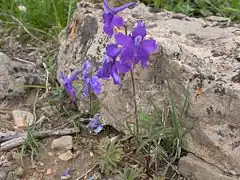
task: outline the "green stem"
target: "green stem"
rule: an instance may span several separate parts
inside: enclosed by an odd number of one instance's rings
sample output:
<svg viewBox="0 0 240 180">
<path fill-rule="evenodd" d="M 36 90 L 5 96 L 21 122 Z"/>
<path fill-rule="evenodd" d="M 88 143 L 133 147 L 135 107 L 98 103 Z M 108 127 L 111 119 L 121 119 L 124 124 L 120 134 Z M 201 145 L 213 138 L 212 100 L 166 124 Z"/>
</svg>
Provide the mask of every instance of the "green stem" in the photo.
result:
<svg viewBox="0 0 240 180">
<path fill-rule="evenodd" d="M 57 2 L 54 0 L 52 0 L 53 6 L 55 17 L 57 24 L 58 28 L 61 29 L 62 29 L 61 20 L 60 19 L 58 10 L 56 4 Z"/>
<path fill-rule="evenodd" d="M 130 71 L 131 77 L 132 87 L 133 91 L 134 105 L 134 111 L 136 123 L 136 138 L 138 142 L 139 134 L 139 125 L 138 110 L 136 96 L 136 90 L 134 78 L 133 70 Z"/>
<path fill-rule="evenodd" d="M 88 89 L 90 89 L 89 102 L 89 111 L 91 116 L 93 116 L 92 111 L 92 93 L 91 88 Z"/>
<path fill-rule="evenodd" d="M 73 0 L 70 0 L 68 10 L 68 14 L 67 25 L 70 24 L 71 15 L 72 11 L 71 13 Z"/>
</svg>

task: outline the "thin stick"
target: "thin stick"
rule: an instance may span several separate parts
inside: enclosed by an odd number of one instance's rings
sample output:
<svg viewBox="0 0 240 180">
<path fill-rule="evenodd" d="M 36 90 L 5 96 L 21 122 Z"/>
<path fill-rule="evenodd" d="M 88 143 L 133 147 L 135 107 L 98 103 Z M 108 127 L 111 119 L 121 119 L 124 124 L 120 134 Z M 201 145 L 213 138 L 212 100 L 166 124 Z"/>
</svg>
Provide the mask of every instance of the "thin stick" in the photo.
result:
<svg viewBox="0 0 240 180">
<path fill-rule="evenodd" d="M 32 66 L 36 67 L 36 64 L 32 62 L 26 60 L 16 57 L 12 58 L 17 61 L 29 64 L 34 65 Z"/>
<path fill-rule="evenodd" d="M 1 110 L 0 108 L 0 114 L 11 114 L 11 111 L 5 110 Z"/>
<path fill-rule="evenodd" d="M 36 112 L 36 106 L 38 98 L 39 93 L 39 89 L 38 88 L 36 95 L 35 100 L 33 104 L 33 109 L 34 123 L 34 128 L 32 129 L 35 129 L 37 117 Z"/>
<path fill-rule="evenodd" d="M 45 63 L 43 61 L 43 65 L 46 73 L 46 79 L 45 83 L 46 89 L 45 93 L 39 98 L 40 100 L 46 97 L 47 97 L 49 89 L 49 76 L 50 72 L 49 72 Z"/>
<path fill-rule="evenodd" d="M 1 144 L 0 148 L 0 152 L 2 151 L 6 151 L 13 148 L 17 147 L 23 144 L 26 137 L 27 137 L 27 133 L 11 133 L 10 136 L 2 138 L 1 137 L 1 141 L 8 139 L 7 140 L 7 141 Z M 57 136 L 68 135 L 73 134 L 80 133 L 80 130 L 76 128 L 68 128 L 70 129 L 54 130 L 47 130 L 45 131 L 33 132 L 33 136 L 37 138 L 43 138 L 53 136 Z"/>
<path fill-rule="evenodd" d="M 97 164 L 94 165 L 94 166 L 89 169 L 82 175 L 75 180 L 79 180 L 83 178 L 90 172 L 94 169 L 96 168 Z"/>
</svg>

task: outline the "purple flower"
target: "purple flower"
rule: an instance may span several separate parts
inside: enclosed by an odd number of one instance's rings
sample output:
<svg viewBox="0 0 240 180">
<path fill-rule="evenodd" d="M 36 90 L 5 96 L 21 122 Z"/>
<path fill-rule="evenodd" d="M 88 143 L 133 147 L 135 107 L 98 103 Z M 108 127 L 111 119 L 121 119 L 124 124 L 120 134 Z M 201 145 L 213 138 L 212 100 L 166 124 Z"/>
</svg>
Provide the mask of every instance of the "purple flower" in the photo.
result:
<svg viewBox="0 0 240 180">
<path fill-rule="evenodd" d="M 113 37 L 112 36 L 114 32 L 114 26 L 119 27 L 123 26 L 124 25 L 124 21 L 122 17 L 118 16 L 117 13 L 124 10 L 125 9 L 131 6 L 133 6 L 137 4 L 133 2 L 132 3 L 128 3 L 124 5 L 117 7 L 113 8 L 109 7 L 108 2 L 107 0 L 104 0 L 104 12 L 102 16 L 103 18 L 104 27 L 104 31 L 109 37 Z"/>
<path fill-rule="evenodd" d="M 146 30 L 145 25 L 141 22 L 143 21 L 138 21 L 137 27 L 134 28 L 132 32 L 129 36 L 122 34 L 124 33 L 119 33 L 115 34 L 115 40 L 118 44 L 123 46 L 123 49 L 121 53 L 120 58 L 121 64 L 125 65 L 126 66 L 130 66 L 130 68 L 129 69 L 125 68 L 125 70 L 130 70 L 131 66 L 131 60 L 132 62 L 133 60 L 134 64 L 138 64 L 141 60 L 141 64 L 143 68 L 147 66 L 147 62 L 149 59 L 150 54 L 157 50 L 157 44 L 155 40 L 151 40 L 151 39 L 146 40 L 144 39 L 146 35 Z"/>
<path fill-rule="evenodd" d="M 95 94 L 99 94 L 101 91 L 101 83 L 100 83 L 98 78 L 97 76 L 93 76 L 91 70 L 92 66 L 91 62 L 87 60 L 84 64 L 83 67 L 83 80 L 85 84 L 84 87 L 84 95 L 85 97 L 88 96 L 89 92 L 89 87 Z M 89 86 L 90 84 L 90 87 Z"/>
<path fill-rule="evenodd" d="M 65 172 L 64 170 L 63 176 L 70 176 L 70 173 L 68 168 Z"/>
<path fill-rule="evenodd" d="M 116 84 L 120 85 L 120 77 L 119 77 L 116 61 L 117 63 L 116 59 L 119 54 L 121 51 L 116 44 L 108 44 L 106 48 L 106 53 L 103 59 L 102 65 L 98 71 L 97 75 L 98 77 L 103 79 L 107 79 L 111 76 L 113 79 L 114 84 Z"/>
<path fill-rule="evenodd" d="M 92 176 L 87 179 L 89 180 L 94 180 L 94 176 Z"/>
<path fill-rule="evenodd" d="M 67 170 L 62 174 L 64 175 L 61 175 L 61 179 L 67 179 L 71 178 L 70 171 L 69 169 Z"/>
<path fill-rule="evenodd" d="M 88 130 L 89 128 L 90 134 L 92 131 L 95 132 L 97 134 L 103 129 L 103 125 L 100 121 L 99 119 L 101 114 L 99 113 L 97 113 L 93 118 L 89 118 L 90 121 L 88 125 L 87 126 Z"/>
<path fill-rule="evenodd" d="M 75 71 L 75 73 L 74 71 L 70 77 L 65 76 L 63 72 L 60 72 L 60 80 L 64 87 L 67 92 L 74 102 L 75 100 L 75 90 L 72 84 L 73 81 L 78 79 L 78 77 L 80 73 L 80 71 Z"/>
</svg>

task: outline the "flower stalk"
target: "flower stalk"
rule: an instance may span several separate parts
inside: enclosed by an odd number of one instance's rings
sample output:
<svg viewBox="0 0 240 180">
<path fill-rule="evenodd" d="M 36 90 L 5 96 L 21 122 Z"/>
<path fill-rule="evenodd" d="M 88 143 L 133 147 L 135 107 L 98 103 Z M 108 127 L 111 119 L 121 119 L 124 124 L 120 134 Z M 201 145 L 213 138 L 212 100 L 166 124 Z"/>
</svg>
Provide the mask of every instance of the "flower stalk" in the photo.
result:
<svg viewBox="0 0 240 180">
<path fill-rule="evenodd" d="M 131 77 L 132 87 L 133 91 L 134 107 L 135 122 L 136 124 L 136 138 L 138 142 L 139 132 L 139 121 L 138 110 L 136 96 L 136 89 L 135 85 L 134 76 L 133 70 L 130 71 Z"/>
<path fill-rule="evenodd" d="M 136 133 L 135 131 L 137 141 L 138 143 L 139 135 L 139 123 L 138 110 L 136 96 L 136 90 L 134 77 L 133 68 L 130 71 L 131 77 L 132 89 L 133 93 L 134 109 L 135 121 L 136 129 L 135 127 Z M 124 27 L 125 29 L 125 35 L 128 35 L 127 28 L 126 24 Z M 133 65 L 134 67 L 134 64 Z"/>
</svg>

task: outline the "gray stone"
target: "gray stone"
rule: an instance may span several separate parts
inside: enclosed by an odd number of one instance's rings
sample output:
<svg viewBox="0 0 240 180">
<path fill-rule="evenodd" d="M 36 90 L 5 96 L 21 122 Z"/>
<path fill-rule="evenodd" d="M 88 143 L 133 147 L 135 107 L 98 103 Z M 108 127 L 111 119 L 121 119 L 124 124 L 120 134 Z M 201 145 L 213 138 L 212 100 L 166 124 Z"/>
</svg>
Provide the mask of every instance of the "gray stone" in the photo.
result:
<svg viewBox="0 0 240 180">
<path fill-rule="evenodd" d="M 22 128 L 26 127 L 25 128 L 33 124 L 34 120 L 34 117 L 32 113 L 28 111 L 18 110 L 13 110 L 12 113 L 13 119 L 16 126 L 16 128 Z"/>
<path fill-rule="evenodd" d="M 168 107 L 169 101 L 169 90 L 167 82 L 168 80 L 178 110 L 182 109 L 187 87 L 189 92 L 189 119 L 183 118 L 181 122 L 183 128 L 188 130 L 185 136 L 185 148 L 210 164 L 212 168 L 218 168 L 219 177 L 223 171 L 235 177 L 240 176 L 240 123 L 239 119 L 240 113 L 240 74 L 239 76 L 240 63 L 236 58 L 236 52 L 238 52 L 240 47 L 240 28 L 236 26 L 218 27 L 220 26 L 204 26 L 204 19 L 199 18 L 174 18 L 174 13 L 169 12 L 157 13 L 151 13 L 148 7 L 142 4 L 132 9 L 127 9 L 120 13 L 124 18 L 130 30 L 136 23 L 138 19 L 143 19 L 146 25 L 148 36 L 153 38 L 157 41 L 159 48 L 157 52 L 151 56 L 149 67 L 143 70 L 137 66 L 135 73 L 135 80 L 137 96 L 137 102 L 142 109 L 147 112 L 151 112 L 155 110 L 151 105 L 150 98 L 159 109 Z M 99 65 L 104 49 L 106 43 L 114 41 L 108 39 L 102 32 L 102 21 L 101 16 L 102 10 L 96 9 L 89 4 L 86 8 L 80 8 L 74 13 L 73 21 L 79 22 L 76 27 L 77 31 L 77 38 L 74 40 L 67 38 L 60 39 L 61 45 L 58 57 L 58 72 L 63 71 L 67 72 L 72 69 L 81 69 L 84 60 L 90 58 L 96 66 Z M 134 112 L 133 98 L 130 75 L 126 74 L 122 83 L 122 87 L 120 91 L 117 87 L 113 85 L 112 80 L 107 81 L 103 81 L 103 89 L 99 97 L 105 106 L 102 110 L 103 117 L 106 124 L 112 125 L 118 129 L 124 131 L 125 124 L 126 120 L 130 121 L 134 119 L 129 117 Z M 201 84 L 203 87 L 203 93 L 197 97 L 197 87 Z M 79 100 L 78 104 L 87 104 Z"/>
<path fill-rule="evenodd" d="M 188 154 L 186 157 L 182 157 L 179 162 L 179 171 L 190 179 L 212 180 L 239 180 L 240 178 L 224 175 L 224 172 L 220 172 L 222 171 L 215 167 L 214 167 L 211 165 L 198 158 L 192 154 Z"/>
<path fill-rule="evenodd" d="M 12 171 L 10 171 L 7 176 L 7 179 L 5 180 L 15 180 L 14 172 Z"/>
<path fill-rule="evenodd" d="M 15 168 L 17 167 L 14 165 L 13 165 L 9 167 L 1 167 L 0 170 L 0 180 L 3 180 L 8 179 L 8 174 L 14 173 L 11 171 Z"/>
<path fill-rule="evenodd" d="M 5 169 L 1 169 L 0 172 L 0 180 L 5 180 L 7 176 L 7 172 L 5 171 L 3 170 Z"/>
<path fill-rule="evenodd" d="M 19 61 L 14 61 L 9 59 L 9 57 L 4 54 L 5 53 L 0 52 L 0 100 L 6 98 L 9 100 L 16 100 L 16 98 L 21 97 L 25 92 L 25 88 L 22 86 L 27 85 L 42 84 L 45 82 L 40 77 L 38 74 L 39 73 L 36 69 L 32 64 L 17 62 Z"/>
<path fill-rule="evenodd" d="M 56 139 L 52 141 L 51 146 L 52 149 L 55 150 L 68 150 L 72 149 L 73 145 L 73 143 L 72 136 L 63 136 L 61 137 Z"/>
<path fill-rule="evenodd" d="M 73 155 L 71 151 L 69 150 L 59 155 L 59 159 L 63 161 L 68 161 L 72 159 L 73 157 Z"/>
<path fill-rule="evenodd" d="M 18 167 L 14 172 L 16 176 L 21 177 L 24 175 L 24 169 L 22 167 Z"/>
<path fill-rule="evenodd" d="M 221 22 L 226 22 L 231 20 L 228 18 L 217 16 L 210 16 L 205 18 L 210 21 Z"/>
</svg>

